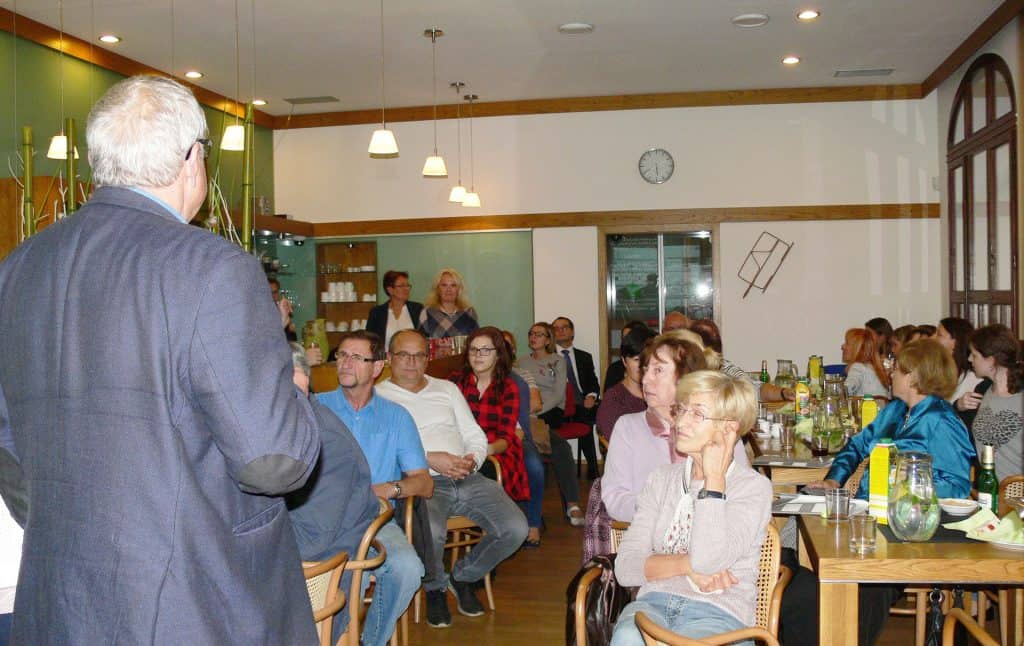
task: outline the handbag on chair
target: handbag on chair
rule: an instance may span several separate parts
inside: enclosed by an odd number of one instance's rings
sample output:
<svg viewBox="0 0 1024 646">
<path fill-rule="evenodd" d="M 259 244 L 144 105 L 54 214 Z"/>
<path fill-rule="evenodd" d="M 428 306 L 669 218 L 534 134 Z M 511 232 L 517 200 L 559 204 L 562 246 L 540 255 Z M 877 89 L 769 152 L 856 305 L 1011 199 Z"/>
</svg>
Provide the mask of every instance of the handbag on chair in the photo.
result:
<svg viewBox="0 0 1024 646">
<path fill-rule="evenodd" d="M 624 587 L 617 582 L 614 573 L 615 554 L 596 556 L 589 560 L 573 578 L 567 589 L 566 646 L 608 646 L 617 618 L 625 606 L 634 600 L 636 589 Z M 582 626 L 586 635 L 579 635 L 577 626 Z M 578 608 L 577 601 L 582 596 L 582 606 Z M 586 590 L 580 590 L 581 580 Z"/>
</svg>

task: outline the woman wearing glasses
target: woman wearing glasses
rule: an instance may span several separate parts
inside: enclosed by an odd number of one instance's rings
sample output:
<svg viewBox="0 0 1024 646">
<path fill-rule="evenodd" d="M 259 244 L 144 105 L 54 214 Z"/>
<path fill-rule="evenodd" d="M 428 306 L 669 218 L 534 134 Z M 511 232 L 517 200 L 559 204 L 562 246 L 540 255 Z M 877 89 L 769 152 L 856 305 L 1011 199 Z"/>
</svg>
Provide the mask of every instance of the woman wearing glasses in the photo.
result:
<svg viewBox="0 0 1024 646">
<path fill-rule="evenodd" d="M 633 521 L 622 540 L 614 568 L 617 580 L 624 586 L 641 586 L 637 597 L 619 616 L 612 639 L 613 646 L 644 645 L 644 641 L 632 620 L 640 610 L 660 625 L 693 640 L 753 625 L 760 549 L 771 514 L 772 483 L 746 465 L 734 461 L 734 448 L 756 419 L 757 401 L 753 386 L 745 380 L 705 369 L 684 376 L 677 385 L 678 406 L 674 408 L 675 451 L 688 455 L 683 462 L 662 466 L 652 473 L 638 499 Z"/>
<path fill-rule="evenodd" d="M 389 270 L 384 274 L 382 285 L 389 298 L 388 301 L 372 308 L 367 317 L 367 330 L 374 332 L 383 339 L 386 348 L 393 334 L 404 329 L 415 329 L 420 319 L 423 308 L 422 304 L 409 300 L 411 289 L 411 285 L 408 273 L 404 271 L 394 270 Z"/>
<path fill-rule="evenodd" d="M 530 496 L 524 458 L 521 432 L 516 429 L 520 403 L 518 389 L 510 376 L 511 360 L 500 330 L 489 326 L 475 330 L 469 334 L 461 372 L 453 374 L 450 379 L 459 387 L 478 423 L 486 434 L 488 441 L 488 455 L 496 457 L 501 467 L 504 490 L 513 501 L 526 501 Z M 482 474 L 495 478 L 491 464 L 488 460 L 481 468 Z"/>
</svg>

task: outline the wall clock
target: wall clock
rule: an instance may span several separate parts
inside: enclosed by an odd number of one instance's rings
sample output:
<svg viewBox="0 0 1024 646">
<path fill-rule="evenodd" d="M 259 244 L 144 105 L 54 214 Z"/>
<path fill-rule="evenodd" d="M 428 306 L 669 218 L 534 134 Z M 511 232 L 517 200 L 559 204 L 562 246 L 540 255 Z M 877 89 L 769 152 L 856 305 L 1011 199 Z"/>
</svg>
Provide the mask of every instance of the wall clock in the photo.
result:
<svg viewBox="0 0 1024 646">
<path fill-rule="evenodd" d="M 670 179 L 674 171 L 674 160 L 670 153 L 663 149 L 656 148 L 645 151 L 640 157 L 638 164 L 639 173 L 644 180 L 651 184 L 660 184 L 664 183 Z"/>
</svg>

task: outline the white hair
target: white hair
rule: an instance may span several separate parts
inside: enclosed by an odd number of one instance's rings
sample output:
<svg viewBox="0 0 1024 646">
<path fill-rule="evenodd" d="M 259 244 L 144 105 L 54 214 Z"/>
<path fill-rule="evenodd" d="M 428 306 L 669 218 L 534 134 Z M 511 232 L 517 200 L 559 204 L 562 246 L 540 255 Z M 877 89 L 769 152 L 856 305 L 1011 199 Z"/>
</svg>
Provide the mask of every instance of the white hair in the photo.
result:
<svg viewBox="0 0 1024 646">
<path fill-rule="evenodd" d="M 190 90 L 178 82 L 166 77 L 151 75 L 141 75 L 128 78 L 112 86 L 93 107 L 88 118 L 86 133 L 89 160 L 97 186 L 138 186 L 160 188 L 172 185 L 180 173 L 187 153 L 197 140 L 207 136 L 208 130 L 204 113 Z"/>
</svg>

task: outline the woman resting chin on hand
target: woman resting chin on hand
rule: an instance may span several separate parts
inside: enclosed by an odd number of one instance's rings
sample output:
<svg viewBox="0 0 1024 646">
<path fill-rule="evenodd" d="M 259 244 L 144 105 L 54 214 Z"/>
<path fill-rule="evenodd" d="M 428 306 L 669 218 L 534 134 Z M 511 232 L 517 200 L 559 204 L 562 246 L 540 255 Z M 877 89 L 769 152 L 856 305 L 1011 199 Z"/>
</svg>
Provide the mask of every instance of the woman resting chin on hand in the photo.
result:
<svg viewBox="0 0 1024 646">
<path fill-rule="evenodd" d="M 667 629 L 695 640 L 755 624 L 756 586 L 761 546 L 771 515 L 772 483 L 746 465 L 733 461 L 733 451 L 742 434 L 754 424 L 758 401 L 749 382 L 714 371 L 701 370 L 687 375 L 678 383 L 674 420 L 677 452 L 688 454 L 684 462 L 660 467 L 652 473 L 638 499 L 633 522 L 623 538 L 616 561 L 616 578 L 624 586 L 640 586 L 639 597 L 620 614 L 612 639 L 613 646 L 642 646 L 644 642 L 633 620 L 639 610 Z"/>
</svg>

